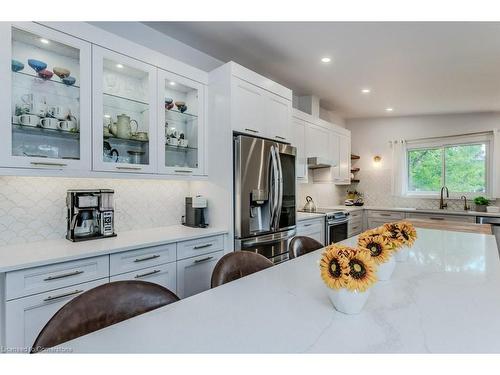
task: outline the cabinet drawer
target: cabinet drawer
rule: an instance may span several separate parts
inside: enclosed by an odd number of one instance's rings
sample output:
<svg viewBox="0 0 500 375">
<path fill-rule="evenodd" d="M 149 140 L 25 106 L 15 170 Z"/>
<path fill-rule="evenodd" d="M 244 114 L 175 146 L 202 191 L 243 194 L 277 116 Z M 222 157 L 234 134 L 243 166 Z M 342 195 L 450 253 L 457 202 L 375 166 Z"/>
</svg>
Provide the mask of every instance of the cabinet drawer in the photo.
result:
<svg viewBox="0 0 500 375">
<path fill-rule="evenodd" d="M 110 275 L 112 276 L 123 273 L 131 272 L 137 270 L 176 261 L 176 243 L 172 244 L 144 248 L 110 255 Z"/>
<path fill-rule="evenodd" d="M 176 293 L 176 264 L 175 262 L 169 263 L 139 270 L 139 271 L 130 272 L 110 277 L 110 282 L 118 281 L 131 280 L 137 280 L 146 281 L 158 284 L 167 288 L 171 291 Z"/>
<path fill-rule="evenodd" d="M 409 218 L 429 220 L 442 221 L 449 221 L 460 222 L 475 223 L 475 216 L 450 215 L 446 214 L 437 214 L 415 213 L 410 213 L 406 216 Z"/>
<path fill-rule="evenodd" d="M 80 294 L 97 286 L 107 283 L 108 278 L 76 285 L 31 296 L 21 298 L 6 302 L 5 316 L 6 320 L 5 331 L 5 345 L 8 347 L 17 347 L 22 348 L 31 346 L 41 330 L 57 311 L 68 302 Z"/>
<path fill-rule="evenodd" d="M 348 237 L 352 237 L 353 236 L 361 233 L 363 229 L 362 221 L 360 220 L 352 222 L 350 222 L 348 224 Z"/>
<path fill-rule="evenodd" d="M 352 220 L 358 219 L 361 220 L 363 216 L 363 211 L 361 210 L 357 211 L 352 211 L 348 213 L 351 215 L 349 215 Z"/>
<path fill-rule="evenodd" d="M 211 278 L 214 267 L 220 258 L 224 255 L 224 251 L 213 252 L 202 256 L 181 260 L 177 262 L 177 293 L 180 298 L 185 298 L 204 291 L 210 289 L 211 285 Z"/>
<path fill-rule="evenodd" d="M 177 259 L 183 259 L 191 257 L 197 256 L 224 249 L 224 243 L 223 236 L 222 235 L 218 236 L 214 236 L 193 240 L 181 242 L 177 243 Z"/>
<path fill-rule="evenodd" d="M 308 232 L 309 233 L 314 232 L 323 231 L 325 224 L 324 219 L 320 219 L 322 220 L 308 220 L 299 222 L 297 225 L 296 235 L 302 236 L 306 236 Z"/>
<path fill-rule="evenodd" d="M 6 299 L 8 300 L 44 292 L 90 281 L 109 277 L 109 255 L 102 256 L 55 264 L 31 268 L 7 273 L 6 278 Z"/>
<path fill-rule="evenodd" d="M 368 221 L 368 228 L 366 229 L 371 229 L 379 227 L 390 221 L 386 220 L 378 219 L 373 219 L 369 218 Z"/>
<path fill-rule="evenodd" d="M 405 214 L 404 212 L 384 211 L 368 211 L 368 217 L 371 218 L 381 219 L 388 220 L 385 222 L 389 222 L 393 220 L 400 220 L 405 218 Z"/>
</svg>

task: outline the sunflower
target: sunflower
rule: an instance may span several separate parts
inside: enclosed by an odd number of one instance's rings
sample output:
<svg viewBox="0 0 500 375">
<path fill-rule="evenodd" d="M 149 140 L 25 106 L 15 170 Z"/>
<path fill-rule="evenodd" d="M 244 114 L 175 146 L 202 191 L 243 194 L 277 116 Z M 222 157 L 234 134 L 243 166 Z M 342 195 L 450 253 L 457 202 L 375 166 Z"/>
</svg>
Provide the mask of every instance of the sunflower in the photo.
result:
<svg viewBox="0 0 500 375">
<path fill-rule="evenodd" d="M 417 234 L 415 229 L 413 225 L 409 222 L 398 222 L 397 224 L 396 222 L 397 233 L 398 239 L 405 245 L 409 246 L 409 247 L 413 246 L 414 243 L 417 237 Z"/>
<path fill-rule="evenodd" d="M 343 259 L 346 263 L 348 275 L 346 286 L 347 290 L 354 291 L 364 292 L 376 282 L 376 266 L 370 255 L 369 251 L 365 249 L 358 249 L 352 253 L 351 259 Z"/>
<path fill-rule="evenodd" d="M 389 238 L 383 235 L 376 235 L 374 236 L 360 236 L 358 239 L 358 246 L 369 251 L 370 255 L 377 265 L 385 263 L 389 260 L 391 256 L 393 251 L 393 247 L 391 242 Z"/>
<path fill-rule="evenodd" d="M 403 242 L 400 237 L 399 232 L 398 223 L 396 222 L 394 223 L 388 223 L 383 225 L 383 227 L 389 240 L 391 244 L 391 245 L 395 251 L 399 249 L 403 244 Z"/>
<path fill-rule="evenodd" d="M 327 247 L 322 255 L 320 262 L 321 277 L 327 286 L 333 289 L 339 289 L 346 286 L 346 280 L 347 272 L 345 259 L 349 256 L 350 250 L 344 246 L 333 245 Z"/>
</svg>

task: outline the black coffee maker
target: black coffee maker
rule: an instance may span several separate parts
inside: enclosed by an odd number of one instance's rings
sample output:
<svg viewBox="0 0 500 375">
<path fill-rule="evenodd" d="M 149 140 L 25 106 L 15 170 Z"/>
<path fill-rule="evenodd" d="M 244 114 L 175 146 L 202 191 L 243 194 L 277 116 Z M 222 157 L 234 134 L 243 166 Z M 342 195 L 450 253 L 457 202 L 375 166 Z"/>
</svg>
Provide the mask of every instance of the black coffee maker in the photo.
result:
<svg viewBox="0 0 500 375">
<path fill-rule="evenodd" d="M 185 212 L 185 216 L 183 216 L 183 224 L 190 227 L 201 228 L 205 228 L 209 225 L 206 221 L 206 217 L 207 201 L 205 197 L 199 196 L 194 197 L 186 197 L 185 200 L 186 207 Z"/>
</svg>

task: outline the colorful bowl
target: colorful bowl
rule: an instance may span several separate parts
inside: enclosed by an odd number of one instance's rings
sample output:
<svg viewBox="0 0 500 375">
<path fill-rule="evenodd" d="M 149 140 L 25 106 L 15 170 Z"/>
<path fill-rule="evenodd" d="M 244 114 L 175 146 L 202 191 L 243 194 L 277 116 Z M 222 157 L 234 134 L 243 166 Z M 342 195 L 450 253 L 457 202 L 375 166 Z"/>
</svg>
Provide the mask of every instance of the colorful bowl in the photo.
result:
<svg viewBox="0 0 500 375">
<path fill-rule="evenodd" d="M 179 107 L 179 111 L 182 113 L 184 113 L 186 111 L 188 107 L 186 105 L 182 105 L 184 106 Z"/>
<path fill-rule="evenodd" d="M 38 76 L 45 80 L 48 80 L 52 78 L 53 74 L 53 72 L 49 70 L 45 69 L 38 71 Z"/>
<path fill-rule="evenodd" d="M 46 69 L 47 65 L 45 62 L 39 60 L 33 59 L 29 59 L 28 61 L 28 65 L 36 71 L 37 73 L 45 69 Z"/>
<path fill-rule="evenodd" d="M 175 107 L 176 105 L 179 110 L 181 110 L 179 109 L 185 105 L 185 102 L 183 101 L 176 101 L 175 103 Z"/>
<path fill-rule="evenodd" d="M 76 79 L 74 77 L 70 76 L 67 77 L 62 79 L 62 82 L 67 85 L 70 86 L 74 85 L 76 81 Z"/>
<path fill-rule="evenodd" d="M 165 104 L 169 105 L 169 104 L 173 103 L 173 99 L 171 98 L 165 98 Z"/>
<path fill-rule="evenodd" d="M 53 70 L 54 74 L 55 74 L 61 79 L 62 79 L 66 78 L 70 76 L 70 72 L 68 69 L 60 67 L 54 67 Z"/>
<path fill-rule="evenodd" d="M 20 71 L 24 69 L 24 64 L 18 60 L 12 59 L 11 62 L 11 67 L 12 71 L 16 72 Z"/>
</svg>

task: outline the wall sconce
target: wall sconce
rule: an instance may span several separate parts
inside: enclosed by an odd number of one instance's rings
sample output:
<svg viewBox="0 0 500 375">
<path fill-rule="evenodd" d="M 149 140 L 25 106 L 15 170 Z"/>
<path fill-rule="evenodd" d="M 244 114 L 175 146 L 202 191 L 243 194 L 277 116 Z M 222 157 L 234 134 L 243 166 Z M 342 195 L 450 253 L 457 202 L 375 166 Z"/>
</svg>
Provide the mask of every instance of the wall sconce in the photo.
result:
<svg viewBox="0 0 500 375">
<path fill-rule="evenodd" d="M 373 157 L 373 162 L 376 167 L 380 166 L 382 158 L 380 158 L 382 157 L 377 155 Z"/>
</svg>

